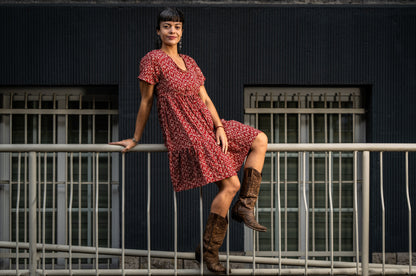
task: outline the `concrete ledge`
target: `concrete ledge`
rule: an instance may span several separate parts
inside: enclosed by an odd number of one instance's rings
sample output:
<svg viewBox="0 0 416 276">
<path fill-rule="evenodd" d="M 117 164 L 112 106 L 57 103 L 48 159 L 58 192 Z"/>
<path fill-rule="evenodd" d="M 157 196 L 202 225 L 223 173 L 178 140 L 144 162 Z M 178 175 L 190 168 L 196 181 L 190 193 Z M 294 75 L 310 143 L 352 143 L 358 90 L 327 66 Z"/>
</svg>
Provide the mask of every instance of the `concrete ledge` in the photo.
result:
<svg viewBox="0 0 416 276">
<path fill-rule="evenodd" d="M 407 252 L 399 252 L 395 253 L 385 253 L 385 263 L 387 264 L 408 265 L 409 265 L 409 253 Z M 382 263 L 383 261 L 382 257 L 382 253 L 377 252 L 372 254 L 372 259 L 373 263 Z M 416 265 L 416 253 L 412 253 L 412 265 Z"/>
<path fill-rule="evenodd" d="M 143 257 L 125 256 L 125 269 L 148 269 L 148 262 L 147 257 Z M 156 269 L 174 269 L 174 259 L 166 258 L 151 258 L 151 268 Z M 189 260 L 177 259 L 177 269 L 199 269 L 200 265 L 197 261 L 193 260 Z M 245 263 L 230 263 L 230 267 L 233 269 L 251 268 L 251 264 Z M 233 252 L 232 255 L 244 255 L 244 253 L 240 252 Z M 225 255 L 224 253 L 220 253 L 220 255 Z M 121 256 L 119 260 L 121 264 Z M 221 262 L 226 266 L 225 262 Z"/>
</svg>

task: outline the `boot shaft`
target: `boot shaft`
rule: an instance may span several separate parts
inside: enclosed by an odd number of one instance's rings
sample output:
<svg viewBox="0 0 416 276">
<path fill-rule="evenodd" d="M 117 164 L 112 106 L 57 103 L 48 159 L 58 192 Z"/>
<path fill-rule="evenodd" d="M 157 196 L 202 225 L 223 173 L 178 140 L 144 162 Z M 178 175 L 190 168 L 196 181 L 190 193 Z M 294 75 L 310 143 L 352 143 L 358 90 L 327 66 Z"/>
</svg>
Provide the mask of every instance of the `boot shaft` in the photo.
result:
<svg viewBox="0 0 416 276">
<path fill-rule="evenodd" d="M 261 182 L 261 173 L 256 170 L 252 168 L 248 168 L 244 170 L 244 177 L 238 200 L 232 209 L 232 218 L 237 221 L 241 222 L 243 221 L 248 227 L 257 231 L 266 232 L 267 228 L 259 224 L 256 220 L 254 214 L 254 208 L 257 200 Z"/>
<path fill-rule="evenodd" d="M 204 243 L 204 253 L 205 250 L 213 252 L 218 252 L 218 251 L 222 244 L 226 234 L 228 222 L 226 218 L 214 213 L 210 213 L 207 221 L 206 226 L 204 233 L 203 239 Z"/>
<path fill-rule="evenodd" d="M 257 199 L 260 188 L 260 186 L 262 178 L 261 173 L 259 172 L 253 168 L 246 168 L 244 171 L 244 175 L 240 191 L 240 196 L 239 194 L 240 199 L 243 198 L 253 198 Z"/>
</svg>

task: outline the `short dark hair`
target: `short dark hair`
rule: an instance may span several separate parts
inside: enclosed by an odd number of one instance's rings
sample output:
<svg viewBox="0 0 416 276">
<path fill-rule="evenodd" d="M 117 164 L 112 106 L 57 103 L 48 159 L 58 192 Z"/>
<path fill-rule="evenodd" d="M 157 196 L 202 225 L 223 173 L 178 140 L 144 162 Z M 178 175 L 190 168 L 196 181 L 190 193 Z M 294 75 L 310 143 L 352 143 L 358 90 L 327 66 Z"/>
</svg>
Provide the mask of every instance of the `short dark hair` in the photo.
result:
<svg viewBox="0 0 416 276">
<path fill-rule="evenodd" d="M 182 11 L 176 8 L 172 8 L 168 7 L 161 11 L 158 16 L 157 27 L 156 27 L 158 31 L 160 28 L 160 23 L 164 21 L 168 21 L 181 22 L 183 25 L 184 23 L 184 15 Z"/>
</svg>

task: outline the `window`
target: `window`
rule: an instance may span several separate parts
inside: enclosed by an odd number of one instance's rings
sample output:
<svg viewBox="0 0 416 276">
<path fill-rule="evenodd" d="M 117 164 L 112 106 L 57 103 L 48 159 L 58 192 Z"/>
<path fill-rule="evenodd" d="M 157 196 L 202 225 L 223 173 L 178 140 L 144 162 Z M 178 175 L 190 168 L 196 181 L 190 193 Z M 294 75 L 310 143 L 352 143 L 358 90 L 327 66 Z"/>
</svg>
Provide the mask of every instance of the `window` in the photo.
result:
<svg viewBox="0 0 416 276">
<path fill-rule="evenodd" d="M 270 143 L 349 143 L 364 142 L 364 112 L 362 96 L 359 88 L 253 87 L 245 87 L 245 123 L 254 126 L 267 134 Z M 283 256 L 301 256 L 305 246 L 305 208 L 302 198 L 302 155 L 297 152 L 280 153 L 280 161 L 275 153 L 267 153 L 257 210 L 259 222 L 273 230 L 265 233 L 257 233 L 258 237 L 257 249 L 266 255 L 277 249 L 280 241 Z M 320 251 L 329 252 L 329 216 L 328 181 L 325 171 L 328 161 L 328 154 L 323 152 L 306 153 L 306 191 L 308 199 L 309 219 L 309 249 L 311 257 L 330 256 L 316 253 Z M 353 229 L 353 153 L 341 153 L 335 152 L 332 159 L 333 171 L 334 242 L 334 250 L 338 251 L 338 256 L 354 256 L 353 250 L 355 237 Z M 246 228 L 245 250 L 252 250 L 252 232 Z M 278 172 L 280 181 L 281 213 L 277 213 L 277 190 Z M 281 222 L 281 241 L 277 239 L 279 230 L 277 222 L 280 214 Z M 280 165 L 280 172 L 277 171 L 278 160 Z"/>
<path fill-rule="evenodd" d="M 7 144 L 98 144 L 118 140 L 118 96 L 116 87 L 94 87 L 21 88 L 0 88 L 0 143 Z M 45 222 L 46 226 L 45 233 L 46 243 L 68 244 L 68 216 L 69 188 L 72 170 L 73 187 L 72 232 L 72 244 L 89 246 L 94 245 L 93 233 L 94 225 L 94 198 L 96 158 L 90 153 L 74 153 L 72 157 L 67 153 L 48 153 L 45 160 L 43 153 L 38 156 L 38 174 L 39 182 L 38 195 L 38 207 L 42 209 L 43 185 L 45 176 L 44 170 L 46 162 L 47 201 Z M 21 175 L 19 217 L 19 240 L 27 242 L 27 224 L 28 160 L 27 155 L 1 153 L 0 183 L 3 187 L 0 191 L 0 198 L 5 200 L 7 208 L 0 210 L 0 220 L 8 222 L 0 226 L 3 240 L 16 241 L 16 203 L 18 191 L 18 164 L 20 159 L 21 167 Z M 113 223 L 114 216 L 118 216 L 118 157 L 114 158 L 111 154 L 104 153 L 99 156 L 99 245 L 105 247 L 118 247 L 119 234 L 118 223 Z M 39 226 L 42 218 L 38 216 Z M 42 232 L 38 230 L 39 240 Z"/>
</svg>

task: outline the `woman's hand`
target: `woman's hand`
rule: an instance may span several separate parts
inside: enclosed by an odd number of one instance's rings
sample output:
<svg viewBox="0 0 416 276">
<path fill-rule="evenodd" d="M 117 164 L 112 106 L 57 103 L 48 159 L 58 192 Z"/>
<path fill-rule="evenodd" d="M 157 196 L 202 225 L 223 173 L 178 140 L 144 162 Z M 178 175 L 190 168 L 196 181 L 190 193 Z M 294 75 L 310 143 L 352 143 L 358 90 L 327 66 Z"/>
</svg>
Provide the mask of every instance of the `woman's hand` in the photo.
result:
<svg viewBox="0 0 416 276">
<path fill-rule="evenodd" d="M 124 147 L 125 148 L 121 151 L 124 153 L 125 153 L 137 145 L 137 142 L 134 142 L 133 139 L 126 139 L 121 141 L 108 143 L 111 145 L 119 145 Z"/>
<path fill-rule="evenodd" d="M 222 151 L 225 153 L 227 153 L 228 149 L 228 140 L 225 132 L 223 127 L 217 127 L 216 130 L 216 134 L 217 144 L 222 146 Z"/>
</svg>

